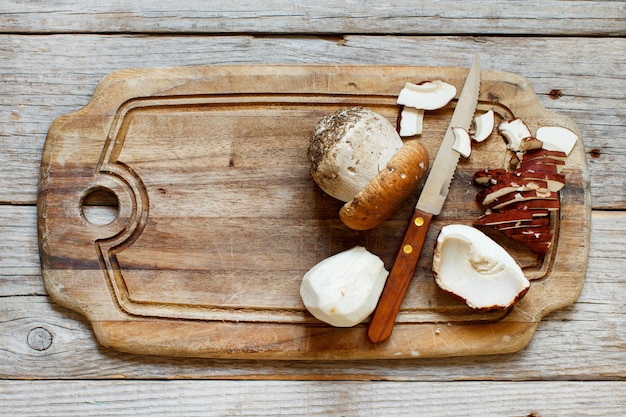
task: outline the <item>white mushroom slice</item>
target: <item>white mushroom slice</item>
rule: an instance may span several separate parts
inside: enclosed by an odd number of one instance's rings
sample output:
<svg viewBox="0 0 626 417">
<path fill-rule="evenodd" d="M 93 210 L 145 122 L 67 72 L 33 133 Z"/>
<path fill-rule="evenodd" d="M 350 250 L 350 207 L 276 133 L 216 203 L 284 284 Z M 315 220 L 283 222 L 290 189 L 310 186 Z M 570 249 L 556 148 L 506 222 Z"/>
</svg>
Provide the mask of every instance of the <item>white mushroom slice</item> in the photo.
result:
<svg viewBox="0 0 626 417">
<path fill-rule="evenodd" d="M 487 139 L 491 134 L 493 130 L 495 123 L 495 118 L 493 110 L 489 110 L 481 115 L 474 118 L 473 125 L 474 123 L 474 132 L 472 136 L 472 139 L 477 142 L 481 142 Z"/>
<path fill-rule="evenodd" d="M 351 249 L 336 254 L 322 261 L 309 270 L 304 276 L 301 285 L 300 292 L 304 305 L 313 316 L 320 320 L 337 327 L 351 327 L 365 320 L 373 311 L 377 304 L 388 274 L 381 259 L 360 246 L 356 246 Z"/>
<path fill-rule="evenodd" d="M 543 149 L 564 152 L 567 156 L 569 154 L 578 140 L 578 135 L 568 128 L 556 126 L 544 126 L 537 129 L 536 137 L 543 142 Z"/>
<path fill-rule="evenodd" d="M 441 80 L 436 80 L 424 82 L 419 84 L 415 84 L 407 82 L 401 91 L 397 99 L 398 104 L 425 110 L 435 110 L 443 107 L 451 101 L 456 96 L 456 87 Z"/>
<path fill-rule="evenodd" d="M 472 149 L 472 145 L 470 136 L 468 131 L 462 127 L 454 127 L 453 130 L 455 140 L 454 141 L 452 148 L 462 156 L 466 158 L 470 156 Z"/>
<path fill-rule="evenodd" d="M 458 224 L 454 224 L 443 227 L 437 239 L 433 257 L 433 269 L 437 285 L 442 289 L 464 300 L 469 307 L 484 310 L 509 308 L 522 297 L 530 287 L 530 283 L 513 257 L 501 246 L 482 232 L 470 226 Z"/>
<path fill-rule="evenodd" d="M 521 151 L 520 146 L 522 139 L 532 136 L 532 135 L 525 123 L 519 118 L 514 118 L 516 119 L 504 120 L 499 124 L 498 128 L 501 134 L 506 138 L 508 145 L 509 150 L 516 152 Z"/>
<path fill-rule="evenodd" d="M 417 109 L 412 107 L 404 106 L 401 112 L 400 119 L 400 131 L 399 133 L 401 137 L 405 137 L 418 135 L 422 134 L 423 126 L 424 109 Z"/>
</svg>

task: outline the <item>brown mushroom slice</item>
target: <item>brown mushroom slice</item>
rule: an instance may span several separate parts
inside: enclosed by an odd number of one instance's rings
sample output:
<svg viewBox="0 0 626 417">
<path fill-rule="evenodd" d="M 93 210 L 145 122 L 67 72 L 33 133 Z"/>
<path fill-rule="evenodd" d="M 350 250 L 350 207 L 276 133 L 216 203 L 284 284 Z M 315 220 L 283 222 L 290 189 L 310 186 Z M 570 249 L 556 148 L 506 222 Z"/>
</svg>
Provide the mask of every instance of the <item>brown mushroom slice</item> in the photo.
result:
<svg viewBox="0 0 626 417">
<path fill-rule="evenodd" d="M 499 230 L 503 230 L 529 226 L 544 226 L 549 225 L 549 211 L 545 209 L 532 210 L 517 209 L 513 210 L 507 210 L 499 212 L 491 212 L 483 214 L 474 221 L 474 226 L 490 226 Z"/>
<path fill-rule="evenodd" d="M 562 161 L 566 160 L 567 156 L 564 152 L 560 151 L 547 150 L 542 148 L 543 149 L 539 149 L 529 150 L 523 153 L 522 159 L 525 161 L 529 161 L 533 159 L 540 158 L 547 158 L 554 159 Z"/>
<path fill-rule="evenodd" d="M 547 190 L 548 186 L 546 181 L 536 180 L 525 180 L 520 178 L 515 180 L 499 182 L 477 193 L 476 199 L 481 205 L 486 206 L 492 205 L 495 202 L 501 197 L 510 193 L 515 192 L 538 190 Z"/>
<path fill-rule="evenodd" d="M 491 185 L 496 183 L 497 178 L 501 176 L 510 172 L 503 168 L 496 168 L 494 169 L 485 169 L 476 171 L 473 177 L 474 181 L 478 184 L 483 185 Z"/>
<path fill-rule="evenodd" d="M 544 254 L 548 251 L 551 246 L 554 237 L 552 233 L 542 234 L 537 234 L 533 233 L 531 234 L 519 234 L 511 236 L 511 239 L 518 241 L 522 243 L 530 249 L 537 253 Z"/>
<path fill-rule="evenodd" d="M 527 235 L 536 234 L 538 239 L 540 235 L 544 235 L 552 232 L 552 228 L 550 225 L 536 226 L 538 225 L 529 224 L 531 225 L 521 226 L 517 228 L 507 229 L 502 231 L 505 236 L 512 237 L 522 235 Z"/>
<path fill-rule="evenodd" d="M 497 226 L 503 224 L 508 225 L 520 222 L 530 222 L 534 219 L 533 212 L 526 210 L 518 210 L 516 211 L 488 212 L 479 217 L 474 221 L 474 225 Z"/>
<path fill-rule="evenodd" d="M 496 210 L 501 210 L 511 208 L 516 208 L 516 204 L 524 203 L 539 202 L 538 206 L 554 206 L 549 202 L 559 202 L 558 193 L 556 192 L 548 192 L 541 190 L 531 190 L 529 191 L 513 192 L 505 195 L 499 198 L 492 204 L 489 207 Z"/>
<path fill-rule="evenodd" d="M 535 158 L 527 161 L 523 160 L 520 163 L 518 169 L 519 171 L 538 170 L 554 170 L 559 173 L 561 172 L 565 165 L 564 161 L 562 161 L 550 158 Z"/>
<path fill-rule="evenodd" d="M 515 210 L 519 209 L 526 210 L 542 210 L 555 211 L 560 209 L 560 201 L 557 193 L 553 193 L 557 196 L 548 198 L 544 197 L 539 197 L 535 199 L 529 198 L 524 198 L 520 200 L 513 200 L 506 203 L 496 205 L 492 208 L 498 209 Z"/>
<path fill-rule="evenodd" d="M 381 171 L 350 201 L 345 204 L 340 211 L 340 219 L 347 226 L 355 230 L 367 230 L 375 227 L 388 218 L 419 184 L 429 167 L 429 157 L 427 149 L 416 139 L 406 141 L 400 149 L 387 164 L 386 168 Z"/>
<path fill-rule="evenodd" d="M 520 228 L 506 231 L 509 237 L 522 242 L 547 242 L 553 240 L 553 235 L 552 231 L 540 231 L 532 227 L 526 228 Z"/>
<path fill-rule="evenodd" d="M 509 223 L 501 223 L 494 227 L 501 231 L 504 233 L 508 230 L 510 230 L 531 227 L 539 227 L 546 226 L 550 225 L 550 219 L 546 216 L 541 216 L 539 215 L 530 221 L 512 221 Z"/>
<path fill-rule="evenodd" d="M 538 171 L 531 169 L 527 170 L 521 174 L 524 179 L 531 180 L 536 180 L 545 181 L 547 184 L 548 191 L 553 192 L 557 192 L 562 189 L 565 184 L 565 176 L 557 172 L 543 171 Z"/>
</svg>

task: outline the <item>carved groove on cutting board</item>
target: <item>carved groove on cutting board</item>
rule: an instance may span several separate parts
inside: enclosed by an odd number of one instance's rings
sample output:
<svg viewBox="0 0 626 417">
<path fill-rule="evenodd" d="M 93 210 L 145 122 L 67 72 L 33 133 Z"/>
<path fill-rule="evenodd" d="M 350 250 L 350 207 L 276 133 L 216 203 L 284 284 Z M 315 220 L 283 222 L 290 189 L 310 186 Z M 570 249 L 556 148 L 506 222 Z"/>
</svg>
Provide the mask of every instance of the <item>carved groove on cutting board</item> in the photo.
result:
<svg viewBox="0 0 626 417">
<path fill-rule="evenodd" d="M 96 175 L 108 175 L 120 182 L 129 195 L 132 206 L 132 214 L 125 228 L 114 236 L 96 240 L 96 248 L 99 258 L 103 260 L 103 271 L 106 275 L 113 295 L 119 308 L 130 315 L 156 317 L 173 317 L 185 319 L 290 322 L 315 322 L 303 309 L 281 308 L 238 307 L 187 303 L 146 301 L 134 298 L 124 276 L 124 263 L 119 260 L 118 255 L 131 246 L 141 235 L 148 222 L 150 209 L 148 192 L 140 176 L 135 173 L 132 167 L 120 160 L 135 114 L 157 112 L 210 112 L 214 106 L 250 106 L 321 105 L 325 104 L 337 106 L 337 96 L 311 95 L 273 95 L 253 94 L 247 95 L 164 97 L 139 98 L 127 101 L 117 112 L 99 161 L 96 167 Z M 428 306 L 411 306 L 402 310 L 398 322 L 475 321 L 488 321 L 502 319 L 507 312 L 472 313 L 456 306 L 432 308 Z M 345 96 L 344 106 L 374 104 L 395 107 L 395 96 Z M 481 108 L 494 109 L 501 118 L 511 117 L 512 113 L 503 106 L 495 103 L 481 102 Z M 534 280 L 546 275 L 549 255 L 541 262 L 541 268 L 527 268 L 528 273 Z"/>
</svg>

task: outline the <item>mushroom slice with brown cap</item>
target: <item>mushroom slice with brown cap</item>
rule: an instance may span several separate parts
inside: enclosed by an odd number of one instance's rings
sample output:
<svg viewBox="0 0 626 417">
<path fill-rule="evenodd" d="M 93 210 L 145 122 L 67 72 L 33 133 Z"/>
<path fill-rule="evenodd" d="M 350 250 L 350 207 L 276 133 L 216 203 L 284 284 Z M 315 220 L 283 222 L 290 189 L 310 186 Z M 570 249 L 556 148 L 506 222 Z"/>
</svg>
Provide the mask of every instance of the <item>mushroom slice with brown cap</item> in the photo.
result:
<svg viewBox="0 0 626 417">
<path fill-rule="evenodd" d="M 433 257 L 433 263 L 432 267 L 437 285 L 443 290 L 455 296 L 464 300 L 469 307 L 482 310 L 501 309 L 509 308 L 525 295 L 531 284 L 513 257 L 501 246 L 482 232 L 473 227 L 460 224 L 451 224 L 443 227 L 437 239 Z"/>
</svg>

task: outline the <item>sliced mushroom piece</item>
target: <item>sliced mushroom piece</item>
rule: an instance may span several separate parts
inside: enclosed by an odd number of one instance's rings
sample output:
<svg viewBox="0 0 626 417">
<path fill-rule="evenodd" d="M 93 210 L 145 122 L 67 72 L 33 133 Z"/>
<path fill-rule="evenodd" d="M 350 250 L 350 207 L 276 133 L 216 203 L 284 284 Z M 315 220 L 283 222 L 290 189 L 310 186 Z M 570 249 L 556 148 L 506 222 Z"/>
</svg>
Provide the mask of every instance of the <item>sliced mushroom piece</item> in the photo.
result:
<svg viewBox="0 0 626 417">
<path fill-rule="evenodd" d="M 563 174 L 556 172 L 556 166 L 554 171 L 546 171 L 530 169 L 525 171 L 521 173 L 521 177 L 528 180 L 538 180 L 546 182 L 548 191 L 553 192 L 558 192 L 564 187 L 565 183 L 565 177 Z"/>
<path fill-rule="evenodd" d="M 532 251 L 539 254 L 545 255 L 550 249 L 552 245 L 552 241 L 542 242 L 536 242 L 531 241 L 527 242 L 521 242 Z"/>
<path fill-rule="evenodd" d="M 365 320 L 373 311 L 382 292 L 388 273 L 381 259 L 361 246 L 356 246 L 351 249 L 341 252 L 323 260 L 317 264 L 304 275 L 300 289 L 300 294 L 303 302 L 308 311 L 315 317 L 320 320 L 337 327 L 351 327 Z"/>
<path fill-rule="evenodd" d="M 527 227 L 504 231 L 506 235 L 516 240 L 523 242 L 545 242 L 553 240 L 553 234 L 551 230 L 547 227 L 543 226 L 537 227 Z"/>
<path fill-rule="evenodd" d="M 550 193 L 550 197 L 542 196 L 531 197 L 534 193 L 536 196 L 536 192 L 527 192 L 527 195 L 523 195 L 518 198 L 514 198 L 507 201 L 500 200 L 497 204 L 491 207 L 496 210 L 515 210 L 519 209 L 526 210 L 535 210 L 539 209 L 543 210 L 554 211 L 560 209 L 560 201 L 558 197 L 558 193 Z"/>
<path fill-rule="evenodd" d="M 543 201 L 545 206 L 550 206 L 553 204 L 546 203 L 550 201 L 559 201 L 557 192 L 546 192 L 542 190 L 530 190 L 532 191 L 512 192 L 502 196 L 492 203 L 489 207 L 495 210 L 501 210 L 511 208 L 516 208 L 515 204 L 533 201 Z"/>
<path fill-rule="evenodd" d="M 511 236 L 511 238 L 522 243 L 530 249 L 537 253 L 544 254 L 548 251 L 551 246 L 554 237 L 552 233 L 532 233 L 528 234 L 516 234 Z"/>
<path fill-rule="evenodd" d="M 528 150 L 522 154 L 522 160 L 529 161 L 535 159 L 553 159 L 561 161 L 566 161 L 567 156 L 564 152 L 560 151 L 547 150 L 543 148 L 539 149 Z"/>
<path fill-rule="evenodd" d="M 520 140 L 519 149 L 521 152 L 525 152 L 529 150 L 540 149 L 541 149 L 543 145 L 542 141 L 534 137 L 530 136 L 523 138 Z"/>
<path fill-rule="evenodd" d="M 489 110 L 473 119 L 474 131 L 472 135 L 472 139 L 476 142 L 482 142 L 488 138 L 492 134 L 495 124 L 495 118 L 493 110 Z"/>
<path fill-rule="evenodd" d="M 511 307 L 524 296 L 530 287 L 530 283 L 513 257 L 501 246 L 482 232 L 475 228 L 467 225 L 454 224 L 443 227 L 437 238 L 433 256 L 432 268 L 437 285 L 443 290 L 465 301 L 470 308 L 483 310 L 500 309 L 506 309 Z"/>
<path fill-rule="evenodd" d="M 534 212 L 540 212 L 537 210 L 527 210 L 533 212 L 534 217 L 531 221 L 512 221 L 508 223 L 501 223 L 495 227 L 504 233 L 508 230 L 518 229 L 528 227 L 541 227 L 550 225 L 550 218 L 546 215 L 535 213 Z M 547 213 L 549 211 L 545 210 L 543 213 Z"/>
<path fill-rule="evenodd" d="M 536 137 L 543 142 L 543 148 L 547 150 L 562 151 L 568 156 L 580 137 L 577 134 L 568 128 L 556 126 L 544 126 L 537 128 Z"/>
<path fill-rule="evenodd" d="M 501 197 L 513 192 L 517 192 L 539 190 L 548 190 L 548 186 L 546 181 L 534 180 L 526 180 L 522 178 L 518 178 L 510 181 L 501 181 L 477 193 L 476 200 L 480 205 L 487 206 L 491 205 Z"/>
<path fill-rule="evenodd" d="M 400 114 L 400 123 L 399 135 L 402 137 L 406 137 L 418 135 L 422 134 L 423 128 L 424 109 L 417 109 L 412 107 L 404 106 Z"/>
<path fill-rule="evenodd" d="M 434 80 L 415 84 L 407 82 L 401 91 L 397 99 L 398 104 L 424 110 L 435 110 L 443 107 L 451 101 L 456 96 L 456 87 L 448 83 L 441 80 Z"/>
<path fill-rule="evenodd" d="M 467 159 L 471 155 L 472 147 L 472 142 L 468 131 L 462 127 L 454 127 L 453 129 L 454 139 L 455 137 L 452 148 L 462 156 Z"/>
<path fill-rule="evenodd" d="M 550 225 L 541 226 L 531 225 L 526 226 L 521 226 L 517 228 L 505 230 L 503 232 L 505 235 L 510 237 L 520 235 L 544 234 L 548 233 L 552 233 L 552 229 Z"/>
<path fill-rule="evenodd" d="M 507 141 L 509 150 L 516 152 L 521 151 L 520 146 L 521 142 L 524 138 L 531 137 L 532 135 L 526 124 L 520 118 L 513 118 L 515 119 L 504 120 L 500 122 L 498 129 Z"/>
<path fill-rule="evenodd" d="M 520 171 L 549 171 L 560 173 L 564 169 L 565 165 L 564 161 L 559 160 L 551 158 L 535 158 L 527 161 L 523 160 L 519 163 L 517 170 Z"/>
<path fill-rule="evenodd" d="M 480 216 L 474 221 L 474 225 L 481 226 L 492 226 L 496 227 L 500 225 L 508 225 L 525 222 L 532 222 L 535 218 L 531 210 L 516 210 L 512 211 L 508 210 L 503 212 L 496 211 L 488 212 Z"/>
<path fill-rule="evenodd" d="M 503 168 L 495 168 L 493 169 L 485 169 L 476 171 L 473 177 L 474 181 L 478 184 L 483 185 L 492 185 L 497 183 L 497 178 L 510 172 Z"/>
</svg>

